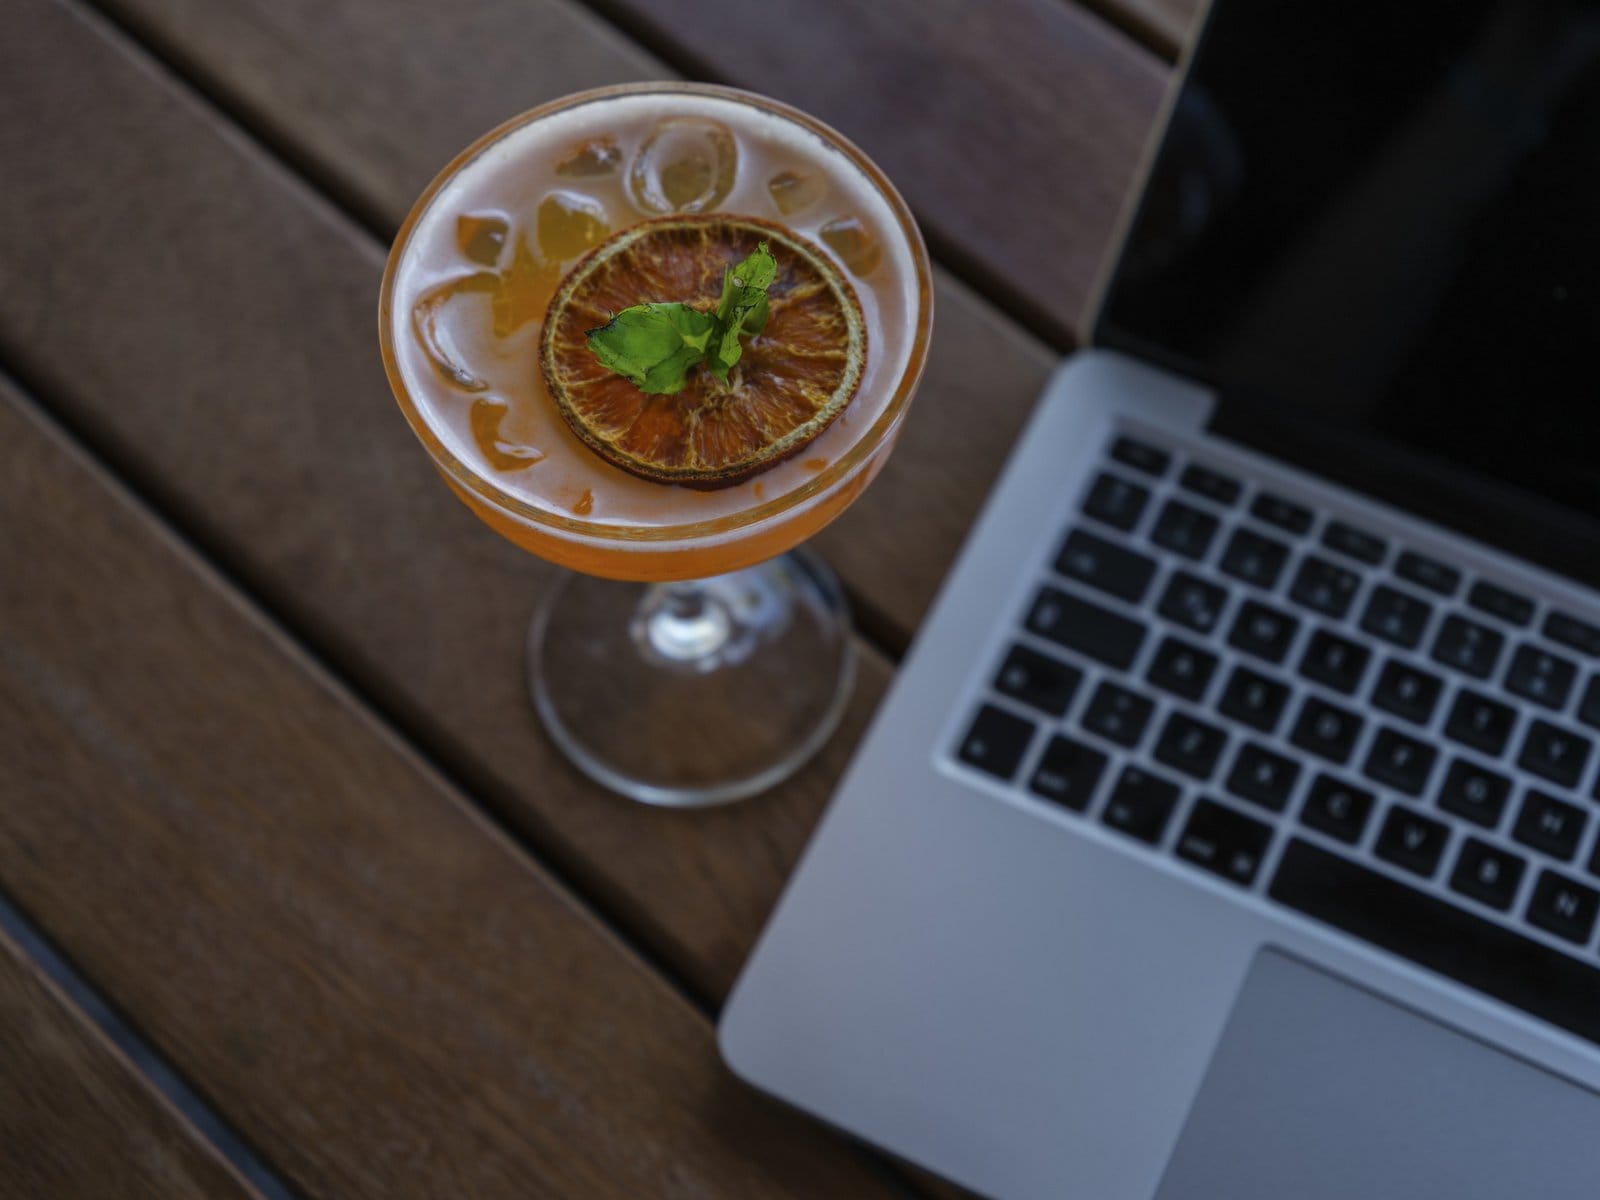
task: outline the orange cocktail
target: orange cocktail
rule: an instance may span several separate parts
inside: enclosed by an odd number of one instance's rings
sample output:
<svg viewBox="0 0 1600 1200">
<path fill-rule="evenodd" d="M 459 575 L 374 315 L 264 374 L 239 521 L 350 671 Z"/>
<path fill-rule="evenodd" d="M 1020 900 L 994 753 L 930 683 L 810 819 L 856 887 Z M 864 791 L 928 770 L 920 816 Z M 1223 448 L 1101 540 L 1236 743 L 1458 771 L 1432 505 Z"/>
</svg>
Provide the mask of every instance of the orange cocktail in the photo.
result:
<svg viewBox="0 0 1600 1200">
<path fill-rule="evenodd" d="M 521 548 L 575 570 L 547 594 L 529 630 L 529 680 L 535 706 L 552 738 L 578 766 L 614 790 L 654 804 L 706 804 L 747 796 L 784 778 L 819 747 L 842 715 L 854 672 L 847 611 L 832 575 L 796 546 L 841 512 L 879 471 L 902 425 L 926 356 L 933 307 L 927 255 L 906 206 L 877 168 L 843 138 L 804 114 L 747 92 L 664 82 L 601 89 L 556 101 L 508 122 L 471 145 L 424 192 L 397 237 L 383 282 L 379 326 L 384 364 L 402 410 L 451 488 L 488 525 Z"/>
<path fill-rule="evenodd" d="M 457 495 L 496 531 L 537 555 L 586 573 L 630 580 L 689 579 L 722 573 L 773 557 L 807 538 L 842 510 L 878 471 L 898 431 L 923 363 L 932 306 L 924 251 L 907 211 L 879 172 L 856 149 L 800 112 L 744 93 L 695 85 L 656 84 L 588 92 L 533 111 L 495 130 L 459 156 L 423 195 L 397 239 L 382 297 L 384 359 L 402 408 Z M 551 297 L 574 262 L 606 239 L 644 220 L 676 212 L 741 214 L 777 223 L 826 250 L 853 287 L 865 318 L 868 353 L 859 389 L 845 412 L 802 452 L 738 486 L 709 491 L 667 486 L 634 477 L 599 459 L 562 423 L 536 365 L 541 328 Z"/>
</svg>

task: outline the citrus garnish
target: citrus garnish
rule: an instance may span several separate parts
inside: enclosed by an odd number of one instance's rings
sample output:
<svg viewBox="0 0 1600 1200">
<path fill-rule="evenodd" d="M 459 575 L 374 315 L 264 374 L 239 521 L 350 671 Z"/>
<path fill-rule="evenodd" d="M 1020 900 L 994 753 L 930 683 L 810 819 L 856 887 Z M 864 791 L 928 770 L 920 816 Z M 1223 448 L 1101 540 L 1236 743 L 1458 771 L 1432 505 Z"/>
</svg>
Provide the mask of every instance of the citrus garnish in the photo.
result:
<svg viewBox="0 0 1600 1200">
<path fill-rule="evenodd" d="M 558 410 L 576 434 L 599 455 L 625 471 L 654 481 L 707 489 L 735 485 L 798 452 L 816 438 L 851 401 L 867 358 L 865 321 L 854 291 L 823 251 L 775 224 L 748 217 L 682 214 L 641 222 L 599 246 L 574 267 L 551 301 L 540 342 L 541 369 Z M 685 375 L 650 390 L 605 366 L 591 349 L 589 336 L 627 310 L 644 304 L 713 315 L 739 281 L 731 272 L 759 253 L 764 242 L 777 266 L 766 292 L 766 323 L 745 320 L 742 331 L 759 330 L 717 368 L 691 355 Z"/>
</svg>

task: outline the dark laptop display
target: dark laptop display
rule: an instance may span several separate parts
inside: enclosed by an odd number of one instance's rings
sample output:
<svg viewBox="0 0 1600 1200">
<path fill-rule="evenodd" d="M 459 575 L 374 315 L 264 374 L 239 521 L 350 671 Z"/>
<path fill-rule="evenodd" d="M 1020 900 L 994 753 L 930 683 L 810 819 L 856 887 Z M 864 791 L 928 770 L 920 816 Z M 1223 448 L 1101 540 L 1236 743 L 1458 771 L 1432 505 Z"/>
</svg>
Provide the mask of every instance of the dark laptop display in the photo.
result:
<svg viewBox="0 0 1600 1200">
<path fill-rule="evenodd" d="M 1600 582 L 1600 412 L 1600 3 L 1595 0 L 1436 0 L 1353 7 L 1231 0 L 1209 22 L 1104 307 L 1096 337 L 1219 386 L 1225 429 L 1593 583 Z M 1450 490 L 1447 462 L 1510 485 L 1479 510 Z M 1432 468 L 1440 486 L 1430 492 L 1415 485 Z"/>
</svg>

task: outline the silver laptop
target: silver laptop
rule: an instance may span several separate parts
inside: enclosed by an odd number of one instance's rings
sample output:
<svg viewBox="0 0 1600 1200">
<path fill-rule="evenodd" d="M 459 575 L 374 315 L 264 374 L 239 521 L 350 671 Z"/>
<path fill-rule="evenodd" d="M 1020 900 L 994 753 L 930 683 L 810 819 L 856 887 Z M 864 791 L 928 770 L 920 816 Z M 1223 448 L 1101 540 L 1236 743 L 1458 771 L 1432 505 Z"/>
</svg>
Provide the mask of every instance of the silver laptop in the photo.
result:
<svg viewBox="0 0 1600 1200">
<path fill-rule="evenodd" d="M 1094 342 L 1055 376 L 727 1006 L 719 1031 L 726 1062 L 754 1085 L 985 1195 L 1093 1200 L 1600 1197 L 1600 403 L 1600 0 L 1292 5 L 1272 0 L 1218 0 L 1176 96 L 1097 310 Z"/>
</svg>

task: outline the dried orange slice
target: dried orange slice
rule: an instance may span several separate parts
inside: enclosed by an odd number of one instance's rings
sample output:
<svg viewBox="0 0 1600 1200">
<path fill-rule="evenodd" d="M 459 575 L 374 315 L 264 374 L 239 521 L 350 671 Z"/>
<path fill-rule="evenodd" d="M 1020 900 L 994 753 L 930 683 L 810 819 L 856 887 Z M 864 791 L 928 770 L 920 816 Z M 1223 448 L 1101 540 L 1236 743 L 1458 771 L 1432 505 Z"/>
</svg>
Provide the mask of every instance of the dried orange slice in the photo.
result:
<svg viewBox="0 0 1600 1200">
<path fill-rule="evenodd" d="M 780 226 L 754 218 L 710 214 L 669 216 L 642 222 L 602 243 L 576 264 L 550 302 L 541 340 L 540 364 L 551 395 L 568 426 L 594 451 L 623 470 L 656 481 L 709 490 L 737 484 L 791 456 L 815 439 L 847 407 L 859 384 L 868 353 L 865 323 L 855 292 L 822 250 Z M 587 345 L 586 331 L 606 324 L 615 312 L 645 302 L 681 302 L 706 311 L 717 306 L 725 269 L 742 261 L 764 241 L 777 262 L 777 275 L 768 290 L 769 316 L 763 333 L 745 342 L 741 358 L 722 381 L 704 364 L 692 369 L 687 385 L 675 394 L 648 394 L 600 364 Z"/>
</svg>

